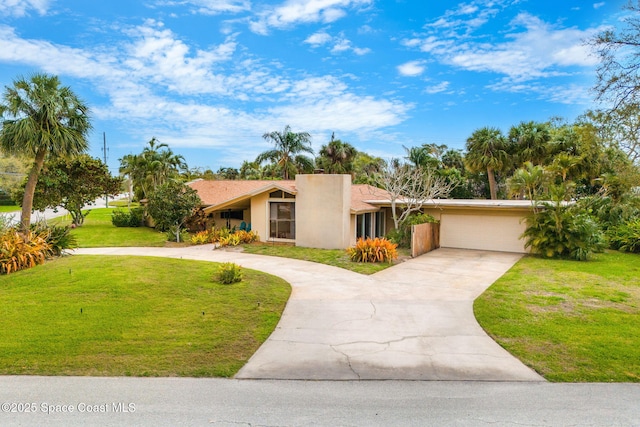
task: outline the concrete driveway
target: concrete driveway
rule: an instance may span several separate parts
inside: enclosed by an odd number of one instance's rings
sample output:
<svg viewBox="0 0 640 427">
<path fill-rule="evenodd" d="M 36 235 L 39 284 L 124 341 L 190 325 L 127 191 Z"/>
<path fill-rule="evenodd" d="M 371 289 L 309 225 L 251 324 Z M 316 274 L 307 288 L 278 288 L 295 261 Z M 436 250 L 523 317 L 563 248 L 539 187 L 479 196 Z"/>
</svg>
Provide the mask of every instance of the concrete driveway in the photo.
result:
<svg viewBox="0 0 640 427">
<path fill-rule="evenodd" d="M 76 254 L 147 255 L 235 263 L 282 277 L 292 285 L 292 294 L 277 328 L 235 377 L 243 379 L 293 379 L 348 380 L 382 379 L 415 380 L 545 381 L 541 377 L 512 356 L 487 336 L 477 323 L 472 310 L 473 300 L 514 264 L 521 256 L 517 254 L 449 249 L 440 249 L 392 267 L 372 276 L 366 276 L 333 267 L 309 262 L 228 251 L 212 250 L 210 245 L 183 248 L 111 248 L 77 249 Z"/>
</svg>

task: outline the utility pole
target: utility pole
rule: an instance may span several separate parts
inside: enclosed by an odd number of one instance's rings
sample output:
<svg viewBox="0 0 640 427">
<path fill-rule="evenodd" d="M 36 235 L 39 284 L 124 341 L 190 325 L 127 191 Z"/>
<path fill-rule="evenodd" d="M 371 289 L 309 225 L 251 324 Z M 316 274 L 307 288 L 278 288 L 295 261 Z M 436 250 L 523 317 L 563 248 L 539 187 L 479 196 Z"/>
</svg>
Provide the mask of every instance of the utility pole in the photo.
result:
<svg viewBox="0 0 640 427">
<path fill-rule="evenodd" d="M 107 162 L 108 158 L 108 149 L 106 143 L 106 132 L 103 132 L 103 152 L 104 164 L 108 166 Z M 105 194 L 105 207 L 108 208 L 108 194 Z"/>
</svg>

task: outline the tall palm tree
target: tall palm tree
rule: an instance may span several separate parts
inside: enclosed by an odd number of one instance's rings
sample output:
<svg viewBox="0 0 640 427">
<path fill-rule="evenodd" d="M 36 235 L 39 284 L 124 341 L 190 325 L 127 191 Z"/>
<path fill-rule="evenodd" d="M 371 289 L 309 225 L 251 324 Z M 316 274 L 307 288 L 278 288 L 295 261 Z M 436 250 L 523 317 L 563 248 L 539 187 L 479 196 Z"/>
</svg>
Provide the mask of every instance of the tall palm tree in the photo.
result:
<svg viewBox="0 0 640 427">
<path fill-rule="evenodd" d="M 327 173 L 334 174 L 352 174 L 354 167 L 353 163 L 357 153 L 357 150 L 350 144 L 337 139 L 331 141 L 326 145 L 322 146 L 319 152 L 319 156 L 316 160 L 317 165 Z"/>
<path fill-rule="evenodd" d="M 88 149 L 87 135 L 91 128 L 88 108 L 68 86 L 62 86 L 58 77 L 45 74 L 33 74 L 30 79 L 20 78 L 14 81 L 12 87 L 6 87 L 0 107 L 0 115 L 2 119 L 2 127 L 0 131 L 0 147 L 8 154 L 17 154 L 35 159 L 29 172 L 22 203 L 21 226 L 26 230 L 30 225 L 34 193 L 40 172 L 47 156 L 62 157 L 80 154 Z"/>
<path fill-rule="evenodd" d="M 305 132 L 293 133 L 289 125 L 287 125 L 282 132 L 275 131 L 263 134 L 264 139 L 273 143 L 275 147 L 274 149 L 265 151 L 257 156 L 256 163 L 260 164 L 265 161 L 268 160 L 276 164 L 281 174 L 283 179 L 287 180 L 298 172 L 303 171 L 313 170 L 314 160 L 300 153 L 305 153 L 314 154 L 311 145 L 311 137 L 309 133 Z"/>
<path fill-rule="evenodd" d="M 535 165 L 542 165 L 546 163 L 549 157 L 550 148 L 549 144 L 551 139 L 551 131 L 548 123 L 538 123 L 531 121 L 529 122 L 522 122 L 518 125 L 511 128 L 509 132 L 509 139 L 514 148 L 517 161 L 516 168 L 528 161 L 532 162 Z"/>
<path fill-rule="evenodd" d="M 465 157 L 465 166 L 472 172 L 482 172 L 486 170 L 489 184 L 491 199 L 497 199 L 497 184 L 494 172 L 503 170 L 506 167 L 509 157 L 505 149 L 505 142 L 504 137 L 499 129 L 490 127 L 484 127 L 474 131 L 472 135 L 467 139 L 466 145 L 467 153 Z"/>
</svg>

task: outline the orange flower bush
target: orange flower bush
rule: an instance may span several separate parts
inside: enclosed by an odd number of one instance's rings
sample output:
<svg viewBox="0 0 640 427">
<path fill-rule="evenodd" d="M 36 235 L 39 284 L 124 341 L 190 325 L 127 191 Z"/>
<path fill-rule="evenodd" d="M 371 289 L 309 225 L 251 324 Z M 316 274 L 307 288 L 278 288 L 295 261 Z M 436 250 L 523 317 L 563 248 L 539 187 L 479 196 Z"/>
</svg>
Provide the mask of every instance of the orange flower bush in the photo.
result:
<svg viewBox="0 0 640 427">
<path fill-rule="evenodd" d="M 20 270 L 30 268 L 43 263 L 47 257 L 51 254 L 51 247 L 46 240 L 47 235 L 44 233 L 36 233 L 29 231 L 25 233 L 14 230 L 10 230 L 0 237 L 0 273 L 7 274 Z"/>
<path fill-rule="evenodd" d="M 384 238 L 377 238 L 373 239 L 369 238 L 365 239 L 360 238 L 354 247 L 348 248 L 347 251 L 352 261 L 359 262 L 375 263 L 378 262 L 386 262 L 390 263 L 397 258 L 397 245 Z"/>
</svg>

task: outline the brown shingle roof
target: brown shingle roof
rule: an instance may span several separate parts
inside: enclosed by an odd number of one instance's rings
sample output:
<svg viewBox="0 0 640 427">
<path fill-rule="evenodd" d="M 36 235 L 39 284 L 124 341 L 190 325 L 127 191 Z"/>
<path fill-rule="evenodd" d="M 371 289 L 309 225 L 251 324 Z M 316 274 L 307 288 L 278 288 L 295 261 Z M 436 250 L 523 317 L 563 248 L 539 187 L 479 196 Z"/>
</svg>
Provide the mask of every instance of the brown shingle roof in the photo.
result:
<svg viewBox="0 0 640 427">
<path fill-rule="evenodd" d="M 293 194 L 296 194 L 295 181 L 271 180 L 256 181 L 250 180 L 198 180 L 187 184 L 192 188 L 196 190 L 202 201 L 204 206 L 216 206 L 225 204 L 229 202 L 246 198 L 268 191 L 275 189 L 280 189 Z M 389 200 L 389 195 L 385 191 L 369 185 L 360 184 L 351 186 L 351 213 L 357 213 L 375 211 L 380 208 L 367 202 L 377 200 Z"/>
<path fill-rule="evenodd" d="M 295 194 L 295 181 L 257 180 L 199 180 L 188 183 L 190 187 L 197 191 L 204 206 L 209 206 L 219 205 L 239 198 L 248 197 L 276 188 Z"/>
<path fill-rule="evenodd" d="M 364 184 L 352 185 L 351 192 L 351 211 L 356 214 L 366 212 L 377 211 L 379 207 L 369 203 L 369 201 L 380 200 L 382 201 L 389 200 L 389 195 L 385 190 Z"/>
</svg>

